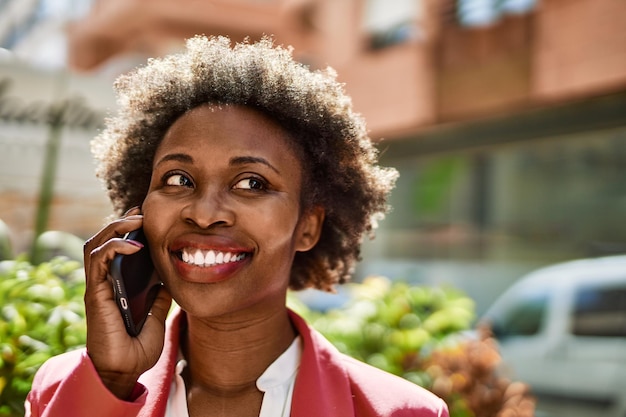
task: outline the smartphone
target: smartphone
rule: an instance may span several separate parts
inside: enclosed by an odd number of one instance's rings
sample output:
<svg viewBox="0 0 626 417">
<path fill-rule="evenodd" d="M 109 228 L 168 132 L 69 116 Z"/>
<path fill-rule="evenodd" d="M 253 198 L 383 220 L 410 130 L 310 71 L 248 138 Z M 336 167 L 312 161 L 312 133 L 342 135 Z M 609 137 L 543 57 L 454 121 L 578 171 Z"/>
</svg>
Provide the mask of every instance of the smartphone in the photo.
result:
<svg viewBox="0 0 626 417">
<path fill-rule="evenodd" d="M 113 287 L 116 302 L 121 313 L 128 334 L 135 337 L 139 334 L 162 285 L 155 273 L 146 238 L 141 228 L 127 234 L 124 238 L 141 242 L 144 246 L 136 253 L 129 255 L 116 254 L 110 265 L 109 277 Z"/>
</svg>

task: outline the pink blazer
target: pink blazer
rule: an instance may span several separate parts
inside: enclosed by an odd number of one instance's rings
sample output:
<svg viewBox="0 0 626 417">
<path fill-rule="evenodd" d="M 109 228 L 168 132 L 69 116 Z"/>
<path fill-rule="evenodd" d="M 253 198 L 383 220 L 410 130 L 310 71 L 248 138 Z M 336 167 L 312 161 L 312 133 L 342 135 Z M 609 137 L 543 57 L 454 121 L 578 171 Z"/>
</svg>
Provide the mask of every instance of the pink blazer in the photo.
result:
<svg viewBox="0 0 626 417">
<path fill-rule="evenodd" d="M 447 406 L 441 399 L 419 386 L 344 355 L 295 313 L 290 312 L 291 319 L 302 338 L 303 352 L 293 394 L 291 417 L 448 417 Z M 158 363 L 140 377 L 133 394 L 133 401 L 123 401 L 111 394 L 101 382 L 84 348 L 52 358 L 41 367 L 35 377 L 32 389 L 28 396 L 26 417 L 163 417 L 178 353 L 178 337 L 182 313 L 179 309 L 168 321 L 165 346 Z"/>
</svg>

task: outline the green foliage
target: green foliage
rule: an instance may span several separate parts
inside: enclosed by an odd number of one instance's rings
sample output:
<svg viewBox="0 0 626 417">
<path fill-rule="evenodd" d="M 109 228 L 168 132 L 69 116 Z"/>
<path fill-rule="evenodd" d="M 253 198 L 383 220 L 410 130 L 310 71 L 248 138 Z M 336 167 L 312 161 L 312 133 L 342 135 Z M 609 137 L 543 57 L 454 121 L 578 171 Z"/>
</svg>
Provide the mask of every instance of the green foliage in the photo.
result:
<svg viewBox="0 0 626 417">
<path fill-rule="evenodd" d="M 294 296 L 290 296 L 289 305 L 304 317 L 342 352 L 418 384 L 440 396 L 448 405 L 451 417 L 493 417 L 505 415 L 528 417 L 534 415 L 534 403 L 525 384 L 514 383 L 502 377 L 498 371 L 500 357 L 496 342 L 486 333 L 481 333 L 479 338 L 462 337 L 463 332 L 471 329 L 475 316 L 473 300 L 456 289 L 421 286 L 411 286 L 404 282 L 392 282 L 382 277 L 370 277 L 361 284 L 347 284 L 351 296 L 347 306 L 324 313 L 310 310 Z"/>
<path fill-rule="evenodd" d="M 474 319 L 474 302 L 458 290 L 421 286 L 411 286 L 403 282 L 393 282 L 381 277 L 370 277 L 361 284 L 350 284 L 351 301 L 343 308 L 330 311 L 323 314 L 309 310 L 290 301 L 290 306 L 306 317 L 309 322 L 343 352 L 358 359 L 427 387 L 432 383 L 431 378 L 422 367 L 421 360 L 423 353 L 435 349 L 449 335 L 469 329 Z"/>
<path fill-rule="evenodd" d="M 35 266 L 24 260 L 6 261 L 0 263 L 0 416 L 23 415 L 24 411 L 23 404 L 31 385 L 34 374 L 44 361 L 53 356 L 84 345 L 86 335 L 84 315 L 84 276 L 81 263 L 63 258 L 56 258 L 51 261 Z"/>
</svg>

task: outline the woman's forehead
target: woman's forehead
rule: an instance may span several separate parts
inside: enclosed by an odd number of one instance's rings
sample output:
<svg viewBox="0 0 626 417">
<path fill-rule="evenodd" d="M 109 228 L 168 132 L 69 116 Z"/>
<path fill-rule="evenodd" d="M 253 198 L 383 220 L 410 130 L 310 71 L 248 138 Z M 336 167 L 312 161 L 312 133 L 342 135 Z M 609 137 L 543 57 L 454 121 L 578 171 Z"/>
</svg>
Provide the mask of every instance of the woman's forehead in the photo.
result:
<svg viewBox="0 0 626 417">
<path fill-rule="evenodd" d="M 176 153 L 186 153 L 190 155 L 205 153 L 207 158 L 211 158 L 211 154 L 220 150 L 222 158 L 224 154 L 265 158 L 282 164 L 300 159 L 293 149 L 294 146 L 290 134 L 281 125 L 269 117 L 255 109 L 240 105 L 203 105 L 190 110 L 174 122 L 166 132 L 162 142 L 157 149 L 155 157 L 155 165 L 167 154 Z"/>
</svg>

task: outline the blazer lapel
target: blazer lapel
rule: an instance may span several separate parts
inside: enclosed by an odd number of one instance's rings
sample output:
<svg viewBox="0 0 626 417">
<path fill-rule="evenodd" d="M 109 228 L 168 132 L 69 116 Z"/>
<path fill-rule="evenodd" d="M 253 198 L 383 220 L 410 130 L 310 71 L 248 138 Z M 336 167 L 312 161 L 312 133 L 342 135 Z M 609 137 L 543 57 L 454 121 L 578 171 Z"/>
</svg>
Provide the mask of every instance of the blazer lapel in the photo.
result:
<svg viewBox="0 0 626 417">
<path fill-rule="evenodd" d="M 339 353 L 334 346 L 314 330 L 298 315 L 290 310 L 290 318 L 302 338 L 303 348 L 301 362 L 295 383 L 291 409 L 291 417 L 330 417 L 334 416 L 343 417 L 355 416 L 354 405 L 351 400 L 352 394 L 348 377 L 344 368 L 337 358 Z"/>
</svg>

